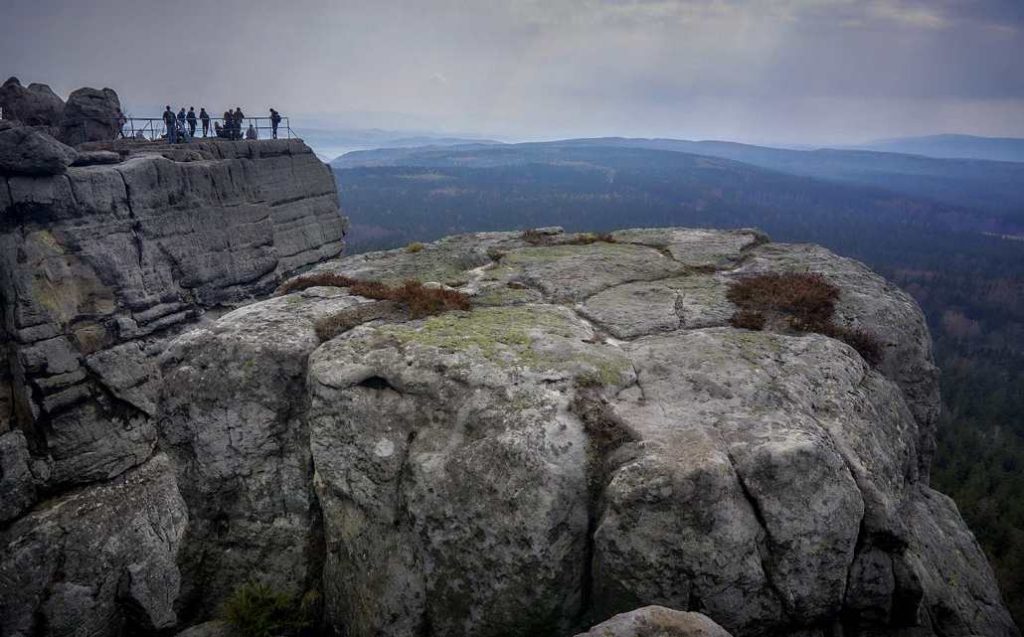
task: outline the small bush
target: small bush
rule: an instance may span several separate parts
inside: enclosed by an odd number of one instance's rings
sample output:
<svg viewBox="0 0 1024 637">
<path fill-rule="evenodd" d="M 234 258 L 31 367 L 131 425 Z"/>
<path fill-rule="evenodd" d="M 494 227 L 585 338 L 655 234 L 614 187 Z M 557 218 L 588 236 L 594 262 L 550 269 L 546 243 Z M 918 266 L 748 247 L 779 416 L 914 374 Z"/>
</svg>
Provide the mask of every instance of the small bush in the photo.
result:
<svg viewBox="0 0 1024 637">
<path fill-rule="evenodd" d="M 550 243 L 550 236 L 533 229 L 526 229 L 521 235 L 522 240 L 533 245 L 545 245 Z"/>
<path fill-rule="evenodd" d="M 862 330 L 851 329 L 838 326 L 833 326 L 834 333 L 828 335 L 843 341 L 858 351 L 862 358 L 870 364 L 876 366 L 882 362 L 883 356 L 882 346 L 878 339 L 872 335 Z"/>
<path fill-rule="evenodd" d="M 882 345 L 874 336 L 866 332 L 836 325 L 833 320 L 836 302 L 839 297 L 839 289 L 820 274 L 804 273 L 768 273 L 745 278 L 732 284 L 726 296 L 740 308 L 729 320 L 734 327 L 757 330 L 764 329 L 770 320 L 775 324 L 782 323 L 795 331 L 819 333 L 845 342 L 856 350 L 870 365 L 878 365 L 882 359 Z"/>
<path fill-rule="evenodd" d="M 391 291 L 390 299 L 405 305 L 408 309 L 412 318 L 420 318 L 426 316 L 439 314 L 454 310 L 471 310 L 471 304 L 468 296 L 458 291 L 441 288 L 428 288 L 418 281 L 409 280 L 399 287 Z"/>
<path fill-rule="evenodd" d="M 759 312 L 747 310 L 741 310 L 733 314 L 730 320 L 730 324 L 734 327 L 742 329 L 758 330 L 762 330 L 767 322 L 764 315 Z"/>
<path fill-rule="evenodd" d="M 288 594 L 277 591 L 264 583 L 252 581 L 237 588 L 223 604 L 221 614 L 224 621 L 231 627 L 232 633 L 240 637 L 274 637 L 280 635 L 296 635 L 314 623 L 319 609 L 319 595 L 314 591 L 309 592 L 300 599 Z"/>
<path fill-rule="evenodd" d="M 407 253 L 417 253 L 423 250 L 425 246 L 420 242 L 413 242 L 408 244 L 405 249 Z"/>
<path fill-rule="evenodd" d="M 769 273 L 742 279 L 730 287 L 727 297 L 744 311 L 779 313 L 787 315 L 793 327 L 799 331 L 813 331 L 830 323 L 834 312 L 834 306 L 840 291 L 819 274 L 801 273 Z"/>
</svg>

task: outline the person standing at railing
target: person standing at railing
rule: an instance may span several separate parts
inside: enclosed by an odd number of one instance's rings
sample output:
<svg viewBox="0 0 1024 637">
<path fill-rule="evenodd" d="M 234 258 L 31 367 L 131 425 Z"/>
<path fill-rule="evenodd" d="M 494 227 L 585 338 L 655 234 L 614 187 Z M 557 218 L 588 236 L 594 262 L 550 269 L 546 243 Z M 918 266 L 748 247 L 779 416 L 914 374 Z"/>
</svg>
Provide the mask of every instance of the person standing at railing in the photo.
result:
<svg viewBox="0 0 1024 637">
<path fill-rule="evenodd" d="M 118 134 L 115 138 L 118 136 L 122 139 L 126 137 L 124 133 L 124 127 L 127 123 L 128 120 L 120 108 L 117 108 L 117 128 Z"/>
<path fill-rule="evenodd" d="M 223 129 L 225 133 L 225 137 L 229 139 L 234 139 L 233 113 L 228 109 L 223 115 L 224 125 Z"/>
<path fill-rule="evenodd" d="M 194 107 L 190 106 L 186 119 L 189 129 L 189 136 L 194 138 L 197 124 L 197 119 L 196 115 L 194 111 Z"/>
<path fill-rule="evenodd" d="M 167 131 L 167 138 L 169 143 L 174 144 L 177 140 L 175 116 L 170 106 L 168 104 L 163 114 L 163 119 L 165 123 Z"/>
<path fill-rule="evenodd" d="M 201 107 L 199 118 L 202 124 L 202 135 L 204 138 L 208 136 L 210 125 L 210 118 L 209 114 L 205 111 L 205 107 Z"/>
<path fill-rule="evenodd" d="M 236 134 L 236 139 L 242 139 L 242 126 L 243 126 L 245 117 L 240 107 L 236 107 L 234 114 L 234 121 L 235 125 L 234 129 Z"/>
<path fill-rule="evenodd" d="M 184 107 L 183 106 L 177 114 L 178 136 L 179 141 L 186 133 L 186 119 L 187 115 Z"/>
<path fill-rule="evenodd" d="M 278 127 L 283 118 L 281 116 L 275 109 L 271 108 L 269 110 L 270 114 L 270 118 L 272 130 L 272 138 L 277 140 L 278 136 Z"/>
</svg>

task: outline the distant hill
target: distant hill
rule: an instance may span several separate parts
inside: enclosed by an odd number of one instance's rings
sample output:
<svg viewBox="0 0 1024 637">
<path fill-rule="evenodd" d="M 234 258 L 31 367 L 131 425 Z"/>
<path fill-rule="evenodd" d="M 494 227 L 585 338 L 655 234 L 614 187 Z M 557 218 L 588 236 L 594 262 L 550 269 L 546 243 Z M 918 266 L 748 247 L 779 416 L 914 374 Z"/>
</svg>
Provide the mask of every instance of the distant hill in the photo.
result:
<svg viewBox="0 0 1024 637">
<path fill-rule="evenodd" d="M 887 139 L 875 141 L 858 147 L 862 149 L 887 152 L 913 154 L 939 158 L 979 159 L 1001 161 L 1024 162 L 1024 138 L 999 138 L 949 134 L 928 136 Z"/>
<path fill-rule="evenodd" d="M 785 238 L 837 244 L 836 236 L 847 253 L 873 252 L 877 249 L 895 250 L 910 235 L 933 231 L 1014 234 L 1024 226 L 1003 215 L 869 185 L 807 177 L 716 157 L 618 144 L 606 146 L 582 141 L 367 151 L 346 156 L 335 168 L 342 205 L 351 218 L 350 246 L 356 250 L 393 246 L 460 232 L 559 225 L 572 229 L 606 230 L 619 227 L 661 225 L 733 227 L 756 226 Z"/>
<path fill-rule="evenodd" d="M 1024 229 L 1024 164 L 970 159 L 939 159 L 921 156 L 860 150 L 791 150 L 717 141 L 691 141 L 667 139 L 595 138 L 536 143 L 503 145 L 501 153 L 481 152 L 487 148 L 477 144 L 447 148 L 430 147 L 415 149 L 378 150 L 365 153 L 354 153 L 338 159 L 335 168 L 398 165 L 487 167 L 537 160 L 537 154 L 550 154 L 557 149 L 581 148 L 622 148 L 667 151 L 727 159 L 792 175 L 883 189 L 893 193 L 969 209 L 1000 218 L 1014 226 L 1006 229 L 1013 233 Z"/>
<path fill-rule="evenodd" d="M 349 152 L 381 148 L 398 148 L 432 146 L 447 146 L 476 143 L 487 144 L 500 143 L 493 140 L 450 136 L 425 132 L 398 131 L 381 129 L 342 129 L 320 128 L 297 128 L 292 131 L 302 138 L 316 153 L 322 159 L 329 162 Z"/>
</svg>

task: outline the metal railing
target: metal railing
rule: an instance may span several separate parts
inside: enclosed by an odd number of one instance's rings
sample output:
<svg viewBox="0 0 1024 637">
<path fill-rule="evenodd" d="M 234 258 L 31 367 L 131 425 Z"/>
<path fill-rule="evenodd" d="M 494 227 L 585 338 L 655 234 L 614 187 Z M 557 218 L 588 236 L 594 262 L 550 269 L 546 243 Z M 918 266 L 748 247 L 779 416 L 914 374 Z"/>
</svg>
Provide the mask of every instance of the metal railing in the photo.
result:
<svg viewBox="0 0 1024 637">
<path fill-rule="evenodd" d="M 185 125 L 186 137 L 177 141 L 184 142 L 192 139 L 213 138 L 245 140 L 250 124 L 255 131 L 258 139 L 270 139 L 274 137 L 274 128 L 271 117 L 244 117 L 240 126 L 235 127 L 233 119 L 230 124 L 223 118 L 211 118 L 209 120 L 209 129 L 204 133 L 202 121 L 197 119 L 193 136 L 187 121 Z M 168 135 L 168 127 L 163 118 L 124 117 L 115 122 L 115 126 L 120 132 L 119 138 L 157 140 L 166 139 Z M 290 139 L 296 136 L 290 127 L 289 117 L 281 117 L 280 122 L 276 128 L 277 139 Z"/>
</svg>

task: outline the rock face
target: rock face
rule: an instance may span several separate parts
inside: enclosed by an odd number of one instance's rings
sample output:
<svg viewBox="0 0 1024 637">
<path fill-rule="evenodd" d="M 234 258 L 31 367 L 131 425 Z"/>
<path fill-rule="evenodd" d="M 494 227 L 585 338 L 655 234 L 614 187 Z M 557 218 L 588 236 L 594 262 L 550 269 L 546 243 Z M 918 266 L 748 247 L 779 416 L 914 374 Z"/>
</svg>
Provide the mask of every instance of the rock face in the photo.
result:
<svg viewBox="0 0 1024 637">
<path fill-rule="evenodd" d="M 161 382 L 157 358 L 173 337 L 196 324 L 268 293 L 284 278 L 341 252 L 346 222 L 339 212 L 334 182 L 327 168 L 298 140 L 191 144 L 186 162 L 165 158 L 166 145 L 124 144 L 98 156 L 103 165 L 67 168 L 59 175 L 0 174 L 0 508 L 0 598 L 0 634 L 71 634 L 60 626 L 87 625 L 89 634 L 119 634 L 121 624 L 152 630 L 173 626 L 184 586 L 177 562 L 186 552 L 186 530 L 196 533 L 178 486 L 177 466 L 158 453 L 157 407 Z M 142 514 L 152 500 L 166 518 L 150 519 L 165 550 L 134 534 L 130 515 Z M 64 497 L 79 504 L 61 507 L 67 517 L 56 519 L 54 505 Z M 130 534 L 97 548 L 94 544 L 123 531 Z M 90 511 L 85 521 L 75 521 L 76 508 Z M 79 575 L 71 577 L 68 565 L 77 559 Z M 126 501 L 109 500 L 127 489 Z M 135 553 L 152 554 L 152 564 Z"/>
<path fill-rule="evenodd" d="M 31 83 L 27 88 L 22 86 L 18 78 L 11 77 L 0 88 L 0 108 L 3 112 L 3 120 L 17 120 L 29 126 L 48 126 L 53 127 L 60 126 L 63 119 L 65 104 L 46 84 Z"/>
<path fill-rule="evenodd" d="M 60 132 L 59 137 L 63 142 L 73 145 L 95 141 L 114 140 L 118 133 L 118 119 L 120 112 L 120 103 L 117 93 L 111 89 L 105 88 L 101 90 L 86 87 L 73 91 L 68 98 L 60 123 Z"/>
<path fill-rule="evenodd" d="M 394 283 L 413 278 L 457 288 L 472 296 L 473 310 L 411 320 L 394 301 L 374 301 L 335 287 L 315 287 L 238 308 L 214 321 L 153 323 L 239 299 L 280 279 L 284 267 L 254 266 L 252 230 L 243 226 L 190 252 L 171 237 L 159 253 L 150 243 L 168 229 L 155 221 L 221 178 L 197 170 L 229 165 L 237 185 L 265 158 L 261 155 L 234 163 L 135 157 L 117 165 L 68 169 L 68 183 L 85 174 L 122 174 L 131 212 L 111 215 L 144 223 L 141 248 L 120 258 L 114 232 L 82 231 L 65 216 L 9 234 L 17 258 L 4 263 L 19 301 L 6 307 L 17 329 L 9 332 L 16 419 L 31 413 L 33 426 L 9 432 L 0 448 L 8 546 L 39 530 L 49 508 L 34 501 L 57 485 L 88 483 L 75 497 L 145 471 L 159 471 L 161 485 L 173 484 L 188 516 L 183 531 L 153 552 L 137 591 L 120 585 L 113 615 L 142 606 L 137 625 L 159 629 L 205 622 L 233 588 L 253 577 L 289 594 L 321 593 L 326 626 L 348 635 L 571 635 L 624 611 L 588 635 L 1017 635 L 984 557 L 951 502 L 926 484 L 938 396 L 927 331 L 914 301 L 859 264 L 815 247 L 772 244 L 756 231 L 630 230 L 614 233 L 613 244 L 549 231 L 537 245 L 512 232 L 451 237 L 414 252 L 395 250 L 320 262 L 312 271 Z M 836 322 L 870 332 L 883 347 L 882 361 L 873 368 L 848 345 L 827 337 L 731 328 L 728 286 L 750 273 L 818 271 L 841 289 Z M 27 586 L 3 606 L 2 633 L 47 632 L 48 597 Z M 58 599 L 88 621 L 106 607 L 106 596 L 73 591 Z M 99 570 L 132 570 L 138 555 L 123 548 Z M 348 328 L 323 343 L 316 325 L 325 318 Z M 47 588 L 47 570 L 2 559 L 5 568 L 33 572 Z M 97 179 L 75 193 L 121 192 Z M 289 264 L 294 270 L 323 256 L 315 250 Z M 109 263 L 129 264 L 127 278 L 113 277 Z M 236 265 L 206 276 L 219 258 Z M 229 215 L 199 228 L 212 235 Z M 164 545 L 175 551 L 173 566 L 162 559 Z M 35 323 L 23 317 L 70 317 Z M 108 623 L 91 632 L 116 634 Z M 176 290 L 173 300 L 153 291 Z"/>
</svg>

